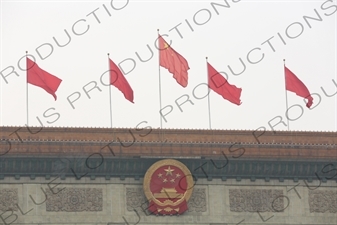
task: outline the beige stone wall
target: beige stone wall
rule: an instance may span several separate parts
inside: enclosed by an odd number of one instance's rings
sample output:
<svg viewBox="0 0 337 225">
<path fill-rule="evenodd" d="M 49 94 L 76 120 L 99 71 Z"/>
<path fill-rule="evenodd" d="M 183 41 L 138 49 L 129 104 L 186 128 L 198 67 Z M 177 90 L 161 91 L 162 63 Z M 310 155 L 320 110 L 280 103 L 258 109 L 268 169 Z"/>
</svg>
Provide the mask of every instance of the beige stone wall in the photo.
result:
<svg viewBox="0 0 337 225">
<path fill-rule="evenodd" d="M 149 224 L 153 225 L 166 224 L 198 224 L 203 225 L 246 224 L 324 224 L 337 224 L 337 185 L 335 181 L 330 181 L 320 184 L 317 180 L 311 183 L 297 182 L 286 180 L 284 182 L 257 180 L 253 182 L 249 180 L 236 181 L 230 179 L 226 181 L 199 179 L 194 188 L 197 193 L 193 193 L 189 203 L 190 211 L 178 216 L 164 216 L 146 215 L 140 208 L 141 201 L 145 200 L 143 207 L 146 208 L 146 200 L 142 192 L 142 180 L 112 178 L 112 180 L 83 178 L 79 181 L 72 178 L 51 180 L 22 178 L 18 180 L 8 177 L 0 181 L 0 211 L 1 215 L 0 224 L 23 224 L 56 225 L 85 224 L 89 225 L 126 224 L 125 220 L 130 224 L 136 224 L 139 216 L 131 209 L 135 206 L 140 218 L 139 224 Z M 50 192 L 51 187 L 56 193 L 58 188 L 66 188 L 57 196 L 51 196 L 47 200 L 43 191 Z M 5 206 L 10 206 L 13 210 L 3 213 Z M 278 208 L 283 205 L 284 211 Z M 272 202 L 275 207 L 270 207 Z M 258 212 L 259 208 L 264 212 Z"/>
</svg>

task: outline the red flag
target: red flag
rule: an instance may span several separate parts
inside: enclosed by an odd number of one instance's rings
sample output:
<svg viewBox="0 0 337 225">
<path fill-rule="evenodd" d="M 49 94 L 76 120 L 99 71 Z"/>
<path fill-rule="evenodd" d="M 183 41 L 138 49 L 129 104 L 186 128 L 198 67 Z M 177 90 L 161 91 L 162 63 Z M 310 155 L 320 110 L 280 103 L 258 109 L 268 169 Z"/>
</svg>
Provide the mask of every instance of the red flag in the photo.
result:
<svg viewBox="0 0 337 225">
<path fill-rule="evenodd" d="M 188 75 L 187 71 L 191 68 L 189 68 L 187 60 L 174 50 L 159 34 L 159 38 L 160 60 L 160 66 L 161 66 L 169 70 L 169 72 L 173 74 L 173 76 L 176 80 L 181 86 L 186 87 L 188 82 Z"/>
<path fill-rule="evenodd" d="M 62 80 L 55 76 L 43 70 L 34 62 L 27 57 L 27 82 L 31 84 L 42 88 L 53 96 L 56 101 L 57 97 L 55 93 L 57 90 Z"/>
<path fill-rule="evenodd" d="M 208 63 L 207 62 L 208 72 L 208 85 L 210 89 L 211 89 L 220 95 L 225 99 L 237 105 L 241 105 L 241 102 L 240 98 L 242 89 L 238 88 L 234 85 L 229 84 L 227 80 L 217 71 Z"/>
<path fill-rule="evenodd" d="M 300 96 L 307 99 L 308 101 L 306 105 L 309 109 L 313 103 L 313 99 L 309 91 L 302 81 L 298 79 L 298 77 L 291 71 L 286 67 L 285 68 L 284 66 L 285 70 L 286 89 L 287 90 L 296 93 L 296 95 Z"/>
<path fill-rule="evenodd" d="M 133 95 L 133 91 L 131 87 L 118 67 L 111 59 L 109 59 L 110 69 L 110 84 L 118 88 L 123 94 L 126 99 L 133 103 L 134 96 Z"/>
</svg>

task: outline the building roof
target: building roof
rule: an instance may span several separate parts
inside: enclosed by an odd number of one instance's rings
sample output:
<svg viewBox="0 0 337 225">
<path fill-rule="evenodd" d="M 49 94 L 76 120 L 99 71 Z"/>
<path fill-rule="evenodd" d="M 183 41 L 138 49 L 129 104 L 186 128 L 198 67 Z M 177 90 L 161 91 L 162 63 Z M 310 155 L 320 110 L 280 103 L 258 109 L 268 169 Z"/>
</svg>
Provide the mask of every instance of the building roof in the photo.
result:
<svg viewBox="0 0 337 225">
<path fill-rule="evenodd" d="M 291 179 L 296 180 L 301 179 L 312 180 L 324 175 L 323 180 L 332 179 L 337 179 L 334 168 L 337 157 L 337 132 L 314 132 L 246 130 L 200 130 L 178 129 L 138 129 L 118 128 L 114 129 L 104 128 L 29 127 L 0 127 L 0 180 L 7 176 L 14 176 L 16 180 L 23 176 L 30 176 L 32 180 L 37 176 L 43 176 L 49 179 L 62 167 L 63 180 L 66 176 L 75 177 L 89 176 L 93 179 L 101 175 L 107 179 L 113 175 L 121 178 L 132 177 L 139 179 L 153 163 L 163 158 L 176 158 L 186 165 L 195 177 L 204 177 L 210 180 L 217 178 L 224 180 L 235 177 L 238 181 L 242 178 L 259 179 L 280 179 L 278 180 Z"/>
<path fill-rule="evenodd" d="M 234 155 L 238 155 L 238 148 L 245 148 L 245 153 L 242 158 L 275 158 L 302 159 L 308 158 L 321 159 L 326 159 L 337 158 L 337 132 L 313 132 L 246 130 L 201 130 L 179 129 L 153 129 L 117 128 L 113 129 L 107 128 L 79 128 L 57 127 L 0 127 L 2 149 L 8 149 L 8 140 L 11 144 L 11 151 L 8 152 L 9 155 L 53 155 L 81 153 L 86 154 L 97 152 L 106 155 L 111 154 L 111 149 L 115 156 L 126 157 L 143 156 L 195 157 L 199 156 L 208 157 L 222 157 L 222 152 L 225 151 Z"/>
</svg>

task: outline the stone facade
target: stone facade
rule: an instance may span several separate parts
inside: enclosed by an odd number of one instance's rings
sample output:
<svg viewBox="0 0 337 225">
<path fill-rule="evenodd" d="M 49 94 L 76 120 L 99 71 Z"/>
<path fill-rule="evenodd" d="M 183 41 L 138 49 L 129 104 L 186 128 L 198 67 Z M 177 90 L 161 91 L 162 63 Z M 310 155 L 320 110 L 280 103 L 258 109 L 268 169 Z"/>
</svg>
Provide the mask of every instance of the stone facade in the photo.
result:
<svg viewBox="0 0 337 225">
<path fill-rule="evenodd" d="M 46 180 L 40 177 L 35 180 L 24 178 L 18 180 L 7 178 L 0 181 L 1 216 L 9 225 L 11 221 L 22 224 L 53 225 L 88 224 L 92 225 L 121 224 L 148 224 L 152 225 L 167 224 L 194 224 L 207 225 L 240 224 L 263 224 L 270 225 L 289 224 L 293 225 L 300 224 L 324 225 L 331 224 L 336 224 L 337 213 L 336 206 L 336 191 L 337 185 L 335 181 L 322 182 L 314 181 L 310 183 L 301 181 L 297 182 L 286 180 L 282 182 L 272 180 L 267 182 L 263 180 L 242 180 L 228 179 L 224 181 L 217 179 L 210 181 L 206 179 L 198 179 L 191 197 L 188 203 L 189 210 L 180 216 L 159 216 L 151 215 L 146 211 L 147 201 L 143 192 L 142 179 L 137 180 L 130 178 L 123 180 L 113 178 L 109 180 L 101 179 L 93 180 L 85 176 L 79 180 L 75 178 L 57 179 Z"/>
</svg>

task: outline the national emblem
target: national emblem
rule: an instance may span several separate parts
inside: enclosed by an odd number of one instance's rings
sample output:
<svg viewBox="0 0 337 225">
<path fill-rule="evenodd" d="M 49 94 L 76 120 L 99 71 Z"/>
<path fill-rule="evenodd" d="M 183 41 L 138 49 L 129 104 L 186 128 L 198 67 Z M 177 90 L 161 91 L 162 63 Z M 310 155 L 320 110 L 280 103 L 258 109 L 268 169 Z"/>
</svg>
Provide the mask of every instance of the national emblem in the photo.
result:
<svg viewBox="0 0 337 225">
<path fill-rule="evenodd" d="M 170 159 L 164 159 L 166 160 L 161 160 L 153 164 L 147 171 L 145 175 L 144 180 L 143 186 L 146 198 L 149 200 L 149 205 L 148 209 L 152 214 L 167 215 L 181 214 L 185 212 L 188 208 L 187 203 L 192 193 L 194 185 L 193 179 L 192 175 L 186 166 L 180 162 L 176 160 Z"/>
</svg>

